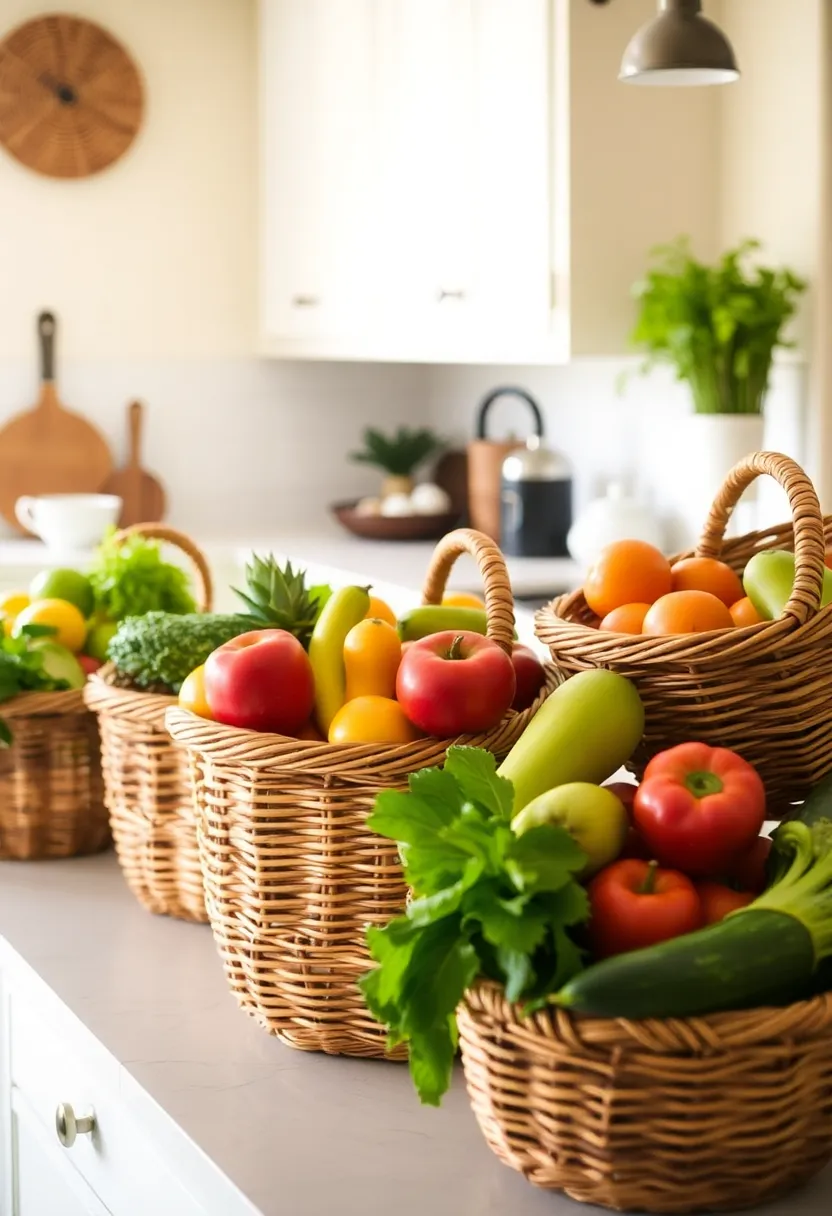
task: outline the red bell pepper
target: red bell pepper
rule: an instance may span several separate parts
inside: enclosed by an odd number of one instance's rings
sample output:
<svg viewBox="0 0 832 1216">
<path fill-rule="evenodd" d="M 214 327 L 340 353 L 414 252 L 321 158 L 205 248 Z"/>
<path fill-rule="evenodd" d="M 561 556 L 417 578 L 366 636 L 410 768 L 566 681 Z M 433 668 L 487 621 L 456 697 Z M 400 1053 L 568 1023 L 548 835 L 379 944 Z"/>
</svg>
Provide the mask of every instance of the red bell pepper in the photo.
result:
<svg viewBox="0 0 832 1216">
<path fill-rule="evenodd" d="M 588 886 L 590 909 L 589 936 L 595 958 L 603 958 L 647 947 L 683 934 L 694 931 L 702 926 L 702 911 L 700 899 L 692 882 L 685 876 L 674 871 L 658 869 L 656 861 L 646 862 L 635 858 L 614 862 L 595 876 Z"/>
<path fill-rule="evenodd" d="M 634 800 L 634 824 L 660 862 L 694 876 L 703 877 L 729 872 L 732 861 L 752 844 L 762 828 L 765 816 L 765 789 L 754 767 L 734 752 L 700 743 L 685 743 L 661 753 L 650 760 Z"/>
</svg>

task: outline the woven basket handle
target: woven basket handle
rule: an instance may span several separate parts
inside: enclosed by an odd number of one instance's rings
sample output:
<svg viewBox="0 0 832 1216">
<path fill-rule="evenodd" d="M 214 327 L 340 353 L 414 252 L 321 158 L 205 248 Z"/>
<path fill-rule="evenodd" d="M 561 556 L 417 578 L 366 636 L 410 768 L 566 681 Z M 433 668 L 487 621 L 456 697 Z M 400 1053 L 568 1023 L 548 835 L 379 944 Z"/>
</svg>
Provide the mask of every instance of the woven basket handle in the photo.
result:
<svg viewBox="0 0 832 1216">
<path fill-rule="evenodd" d="M 177 548 L 190 559 L 196 579 L 196 597 L 197 607 L 200 612 L 209 612 L 213 602 L 213 586 L 210 571 L 205 557 L 201 551 L 187 535 L 163 524 L 155 523 L 139 523 L 120 530 L 115 537 L 116 544 L 136 535 L 165 542 Z"/>
<path fill-rule="evenodd" d="M 783 454 L 765 451 L 752 454 L 740 461 L 728 474 L 713 503 L 696 551 L 699 557 L 720 557 L 726 526 L 733 510 L 745 489 L 760 475 L 768 475 L 774 478 L 787 494 L 793 519 L 795 557 L 796 561 L 794 587 L 784 610 L 801 624 L 818 612 L 822 595 L 825 551 L 823 519 L 817 495 L 811 481 L 799 465 Z"/>
<path fill-rule="evenodd" d="M 448 577 L 456 559 L 464 552 L 474 557 L 483 580 L 487 619 L 487 636 L 499 644 L 507 654 L 511 654 L 514 638 L 514 623 L 513 596 L 503 555 L 493 540 L 477 530 L 463 528 L 450 532 L 439 541 L 430 562 L 423 587 L 423 603 L 427 605 L 440 605 L 445 590 Z"/>
</svg>

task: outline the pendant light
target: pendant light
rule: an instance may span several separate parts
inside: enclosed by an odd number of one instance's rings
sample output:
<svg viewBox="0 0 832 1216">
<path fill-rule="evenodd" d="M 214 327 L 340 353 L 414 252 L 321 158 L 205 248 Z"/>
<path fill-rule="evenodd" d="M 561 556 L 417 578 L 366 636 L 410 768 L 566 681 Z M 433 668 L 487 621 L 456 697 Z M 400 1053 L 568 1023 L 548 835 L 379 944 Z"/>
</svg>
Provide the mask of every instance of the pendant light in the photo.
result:
<svg viewBox="0 0 832 1216">
<path fill-rule="evenodd" d="M 701 0 L 660 0 L 658 15 L 640 28 L 632 38 L 624 53 L 618 80 L 639 85 L 694 86 L 725 84 L 738 79 L 740 74 L 730 42 L 718 27 L 701 14 Z"/>
</svg>

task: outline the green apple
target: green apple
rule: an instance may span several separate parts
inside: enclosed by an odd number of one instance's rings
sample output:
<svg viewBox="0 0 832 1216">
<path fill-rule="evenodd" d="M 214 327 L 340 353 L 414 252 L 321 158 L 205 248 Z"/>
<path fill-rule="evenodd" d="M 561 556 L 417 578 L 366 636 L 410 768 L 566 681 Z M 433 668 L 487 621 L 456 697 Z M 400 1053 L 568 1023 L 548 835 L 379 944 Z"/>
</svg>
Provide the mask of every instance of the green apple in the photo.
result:
<svg viewBox="0 0 832 1216">
<path fill-rule="evenodd" d="M 86 620 L 90 617 L 94 608 L 94 593 L 88 577 L 75 570 L 67 567 L 42 571 L 34 577 L 30 585 L 29 594 L 32 601 L 51 598 L 67 601 L 79 609 Z"/>
<path fill-rule="evenodd" d="M 91 657 L 97 659 L 102 663 L 107 662 L 107 651 L 110 641 L 118 629 L 118 624 L 107 621 L 103 621 L 98 623 L 94 623 L 88 634 L 84 647 L 84 652 Z"/>
<path fill-rule="evenodd" d="M 65 647 L 48 639 L 33 641 L 32 646 L 40 651 L 43 659 L 43 666 L 48 675 L 57 680 L 65 680 L 71 689 L 77 689 L 83 687 L 86 681 L 86 674 L 75 655 Z"/>
<path fill-rule="evenodd" d="M 581 877 L 588 877 L 615 860 L 623 849 L 629 826 L 628 818 L 623 804 L 619 798 L 608 789 L 591 783 L 575 782 L 558 786 L 534 798 L 513 818 L 512 827 L 519 836 L 534 827 L 545 825 L 564 827 L 587 856 L 588 860 Z"/>
</svg>

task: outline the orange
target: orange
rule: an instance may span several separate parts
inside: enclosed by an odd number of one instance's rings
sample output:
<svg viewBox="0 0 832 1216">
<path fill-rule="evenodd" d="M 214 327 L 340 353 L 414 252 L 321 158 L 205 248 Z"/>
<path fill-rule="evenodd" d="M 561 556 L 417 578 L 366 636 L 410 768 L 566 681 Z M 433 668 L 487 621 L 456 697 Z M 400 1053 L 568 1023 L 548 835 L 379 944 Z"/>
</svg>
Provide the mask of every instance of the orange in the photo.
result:
<svg viewBox="0 0 832 1216">
<path fill-rule="evenodd" d="M 16 616 L 12 632 L 17 635 L 25 625 L 42 625 L 52 627 L 56 632 L 49 636 L 51 640 L 65 647 L 74 653 L 81 651 L 87 637 L 87 624 L 81 612 L 75 605 L 61 599 L 43 599 L 33 601 Z"/>
<path fill-rule="evenodd" d="M 420 733 L 409 721 L 399 703 L 392 699 L 368 694 L 346 702 L 336 714 L 330 726 L 328 739 L 330 743 L 377 744 L 404 744 L 422 737 Z"/>
<path fill-rule="evenodd" d="M 714 595 L 708 592 L 696 590 L 674 591 L 663 596 L 652 605 L 645 618 L 642 631 L 645 635 L 662 635 L 694 633 L 732 627 L 733 623 L 729 609 Z"/>
<path fill-rule="evenodd" d="M 391 625 L 396 626 L 397 622 L 396 616 L 388 604 L 380 598 L 375 596 L 370 596 L 368 610 L 366 614 L 367 619 L 371 618 L 383 620 Z"/>
<path fill-rule="evenodd" d="M 608 545 L 600 554 L 588 572 L 584 585 L 584 594 L 587 604 L 596 615 L 602 618 L 615 609 L 630 603 L 652 603 L 672 590 L 672 578 L 670 564 L 658 548 L 639 540 L 621 540 Z"/>
<path fill-rule="evenodd" d="M 352 628 L 346 636 L 343 652 L 345 671 L 345 699 L 348 702 L 360 696 L 373 695 L 391 699 L 395 697 L 396 678 L 401 659 L 401 643 L 396 628 L 384 620 L 376 619 L 365 619 Z"/>
<path fill-rule="evenodd" d="M 442 605 L 445 606 L 464 607 L 485 610 L 485 603 L 484 599 L 471 593 L 463 592 L 452 592 L 443 596 Z"/>
<path fill-rule="evenodd" d="M 181 686 L 178 696 L 179 705 L 184 708 L 203 718 L 210 720 L 214 719 L 206 698 L 204 683 L 204 665 L 200 665 L 188 674 Z"/>
<path fill-rule="evenodd" d="M 762 622 L 762 618 L 756 610 L 748 597 L 743 597 L 730 606 L 730 614 L 736 627 L 743 627 L 748 626 Z"/>
<path fill-rule="evenodd" d="M 744 596 L 744 591 L 739 577 L 728 565 L 716 559 L 691 557 L 681 560 L 672 565 L 673 591 L 694 590 L 704 591 L 716 595 L 728 608 Z"/>
<path fill-rule="evenodd" d="M 598 628 L 607 631 L 629 634 L 641 634 L 644 619 L 650 607 L 648 603 L 633 603 L 623 605 L 613 610 L 602 619 Z"/>
</svg>

